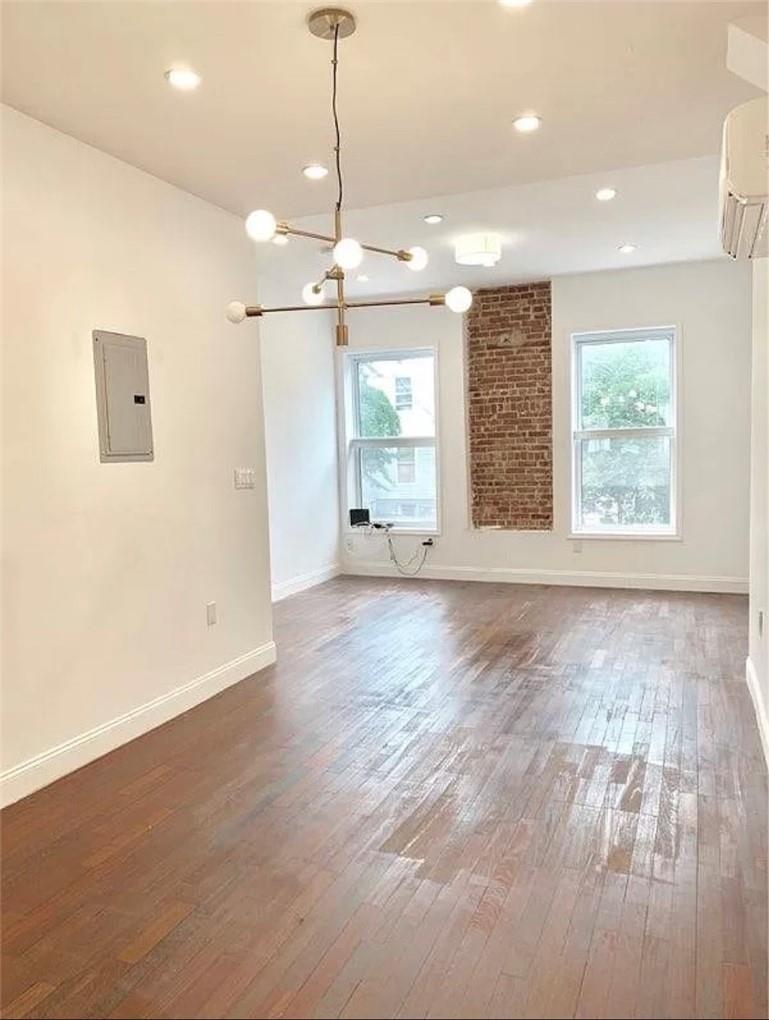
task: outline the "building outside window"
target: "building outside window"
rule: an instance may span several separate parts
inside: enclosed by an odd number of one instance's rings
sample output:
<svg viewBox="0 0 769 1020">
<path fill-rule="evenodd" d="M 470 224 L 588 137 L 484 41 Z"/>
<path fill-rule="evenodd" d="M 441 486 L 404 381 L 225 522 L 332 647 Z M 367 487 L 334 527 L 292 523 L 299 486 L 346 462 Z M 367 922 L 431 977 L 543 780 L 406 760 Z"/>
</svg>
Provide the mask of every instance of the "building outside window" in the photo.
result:
<svg viewBox="0 0 769 1020">
<path fill-rule="evenodd" d="M 399 376 L 395 378 L 395 407 L 397 411 L 408 410 L 412 409 L 413 404 L 412 381 L 409 376 Z"/>
<path fill-rule="evenodd" d="M 415 448 L 403 448 L 398 451 L 397 462 L 397 480 L 399 484 L 416 484 L 416 452 Z"/>
</svg>

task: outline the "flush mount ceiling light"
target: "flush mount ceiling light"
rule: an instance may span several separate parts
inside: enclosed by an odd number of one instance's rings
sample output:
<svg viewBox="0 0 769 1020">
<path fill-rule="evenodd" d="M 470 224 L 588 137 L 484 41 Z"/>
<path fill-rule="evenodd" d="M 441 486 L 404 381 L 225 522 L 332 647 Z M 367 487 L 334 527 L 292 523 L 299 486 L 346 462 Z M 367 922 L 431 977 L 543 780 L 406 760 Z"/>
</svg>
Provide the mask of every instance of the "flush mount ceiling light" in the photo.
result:
<svg viewBox="0 0 769 1020">
<path fill-rule="evenodd" d="M 537 114 L 523 114 L 514 119 L 513 124 L 516 130 L 521 133 L 530 133 L 539 129 L 543 120 Z"/>
<path fill-rule="evenodd" d="M 165 72 L 165 77 L 171 86 L 182 91 L 190 91 L 195 89 L 201 84 L 201 77 L 195 71 L 185 68 L 171 68 Z"/>
<path fill-rule="evenodd" d="M 630 243 L 625 243 L 618 247 L 619 253 L 625 254 L 629 254 L 637 250 L 637 245 Z"/>
<path fill-rule="evenodd" d="M 285 221 L 279 221 L 267 210 L 254 210 L 245 220 L 246 233 L 256 242 L 272 241 L 276 236 L 298 236 L 321 242 L 332 247 L 333 265 L 325 271 L 319 281 L 306 284 L 301 294 L 305 304 L 267 308 L 260 305 L 248 306 L 235 300 L 227 306 L 226 315 L 231 322 L 238 323 L 249 317 L 259 317 L 268 313 L 331 308 L 336 311 L 336 342 L 339 347 L 348 344 L 347 310 L 353 308 L 424 304 L 431 306 L 445 306 L 458 313 L 466 311 L 472 303 L 472 293 L 465 287 L 454 287 L 445 294 L 440 293 L 418 298 L 347 301 L 345 294 L 345 274 L 358 267 L 369 252 L 394 258 L 416 272 L 424 269 L 428 262 L 428 253 L 421 246 L 395 250 L 363 243 L 344 234 L 342 221 L 343 199 L 343 185 L 340 126 L 337 110 L 339 40 L 349 36 L 357 29 L 353 14 L 341 8 L 322 8 L 311 13 L 308 19 L 309 30 L 314 36 L 333 42 L 331 111 L 334 129 L 334 158 L 337 182 L 337 197 L 333 214 L 333 235 L 327 235 L 295 228 Z M 334 286 L 335 299 L 328 302 L 326 290 Z"/>
<path fill-rule="evenodd" d="M 324 165 L 313 163 L 305 166 L 302 171 L 303 175 L 310 180 L 319 180 L 325 178 L 328 174 L 328 170 Z"/>
<path fill-rule="evenodd" d="M 533 0 L 498 0 L 498 2 L 501 6 L 509 8 L 518 8 L 528 6 Z"/>
<path fill-rule="evenodd" d="M 501 259 L 501 240 L 498 234 L 491 233 L 478 233 L 459 237 L 455 243 L 455 260 L 458 265 L 492 267 Z"/>
<path fill-rule="evenodd" d="M 595 194 L 596 199 L 602 202 L 607 202 L 613 200 L 617 195 L 616 189 L 609 187 L 598 189 Z"/>
<path fill-rule="evenodd" d="M 429 214 L 423 217 L 424 222 L 430 225 L 436 225 L 442 222 L 444 218 L 442 214 L 433 213 L 435 214 Z"/>
</svg>

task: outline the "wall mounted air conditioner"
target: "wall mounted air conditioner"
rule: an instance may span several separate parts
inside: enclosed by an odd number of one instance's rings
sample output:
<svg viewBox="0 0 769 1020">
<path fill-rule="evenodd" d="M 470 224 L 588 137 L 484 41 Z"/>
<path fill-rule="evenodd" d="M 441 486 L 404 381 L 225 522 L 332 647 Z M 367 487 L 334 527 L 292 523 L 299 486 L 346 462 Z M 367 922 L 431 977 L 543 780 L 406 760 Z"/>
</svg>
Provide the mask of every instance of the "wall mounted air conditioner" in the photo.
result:
<svg viewBox="0 0 769 1020">
<path fill-rule="evenodd" d="M 733 258 L 753 258 L 765 256 L 769 253 L 767 225 L 767 211 L 769 204 L 769 100 L 765 95 L 739 106 L 729 113 L 724 124 L 720 182 L 720 211 L 722 244 L 725 252 Z"/>
</svg>

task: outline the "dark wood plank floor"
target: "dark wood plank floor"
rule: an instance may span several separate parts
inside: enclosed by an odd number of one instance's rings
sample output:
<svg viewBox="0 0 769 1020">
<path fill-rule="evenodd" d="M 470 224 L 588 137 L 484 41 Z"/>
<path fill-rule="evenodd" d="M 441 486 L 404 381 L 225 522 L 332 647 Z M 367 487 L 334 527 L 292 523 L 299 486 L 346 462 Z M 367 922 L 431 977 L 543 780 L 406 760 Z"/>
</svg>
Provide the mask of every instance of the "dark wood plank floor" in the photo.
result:
<svg viewBox="0 0 769 1020">
<path fill-rule="evenodd" d="M 3 995 L 7 1017 L 713 1017 L 766 1016 L 766 775 L 744 676 L 746 605 L 741 597 L 472 584 L 339 579 L 277 606 L 278 665 L 6 811 L 3 818 Z"/>
</svg>

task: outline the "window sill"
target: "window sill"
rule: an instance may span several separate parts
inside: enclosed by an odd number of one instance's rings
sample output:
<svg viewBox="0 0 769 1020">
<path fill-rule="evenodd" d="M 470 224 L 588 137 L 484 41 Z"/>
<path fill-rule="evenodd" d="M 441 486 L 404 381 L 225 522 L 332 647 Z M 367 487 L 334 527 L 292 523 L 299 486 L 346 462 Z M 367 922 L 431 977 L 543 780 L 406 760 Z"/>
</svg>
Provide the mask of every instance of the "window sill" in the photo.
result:
<svg viewBox="0 0 769 1020">
<path fill-rule="evenodd" d="M 676 541 L 682 541 L 682 535 L 678 533 L 648 533 L 626 532 L 572 532 L 567 536 L 569 541 L 597 540 L 604 541 L 661 541 L 665 542 Z"/>
<path fill-rule="evenodd" d="M 441 535 L 441 531 L 437 529 L 427 528 L 399 527 L 395 526 L 390 529 L 390 534 L 392 535 L 436 537 Z M 347 527 L 347 534 L 351 536 L 364 534 L 366 536 L 373 537 L 385 534 L 384 529 L 375 529 L 370 532 L 366 526 L 358 528 L 352 527 Z"/>
</svg>

